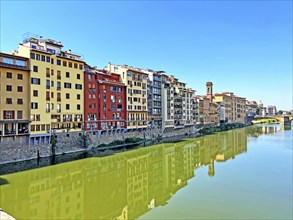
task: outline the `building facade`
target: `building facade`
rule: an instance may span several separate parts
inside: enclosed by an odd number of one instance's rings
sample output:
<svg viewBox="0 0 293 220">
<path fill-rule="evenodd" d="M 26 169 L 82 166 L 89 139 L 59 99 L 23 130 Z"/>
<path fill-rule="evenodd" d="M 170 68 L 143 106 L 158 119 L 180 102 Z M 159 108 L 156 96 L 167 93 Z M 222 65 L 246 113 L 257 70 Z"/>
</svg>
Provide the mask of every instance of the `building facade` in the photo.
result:
<svg viewBox="0 0 293 220">
<path fill-rule="evenodd" d="M 267 114 L 270 115 L 275 115 L 277 113 L 277 109 L 276 106 L 269 105 L 268 107 L 267 105 Z"/>
<path fill-rule="evenodd" d="M 175 112 L 174 117 L 174 125 L 178 128 L 184 127 L 185 126 L 189 126 L 193 125 L 193 96 L 195 92 L 195 91 L 191 89 L 186 87 L 186 83 L 178 81 L 178 79 L 174 78 L 174 108 Z"/>
<path fill-rule="evenodd" d="M 97 70 L 87 67 L 85 69 L 84 81 L 85 87 L 84 93 L 85 109 L 85 130 L 90 131 L 97 131 L 116 130 L 126 128 L 126 87 L 122 81 L 120 75 L 103 70 Z"/>
<path fill-rule="evenodd" d="M 246 117 L 246 99 L 241 97 L 235 96 L 234 93 L 230 92 L 225 92 L 223 93 L 216 93 L 214 96 L 214 102 L 218 103 L 219 104 L 225 108 L 225 121 L 228 122 L 234 122 L 245 123 Z"/>
<path fill-rule="evenodd" d="M 84 67 L 84 63 L 81 56 L 70 51 L 62 51 L 63 45 L 59 42 L 49 39 L 44 39 L 39 36 L 29 36 L 24 39 L 22 44 L 19 44 L 18 51 L 18 55 L 30 58 L 31 79 L 30 92 L 31 123 L 30 128 L 31 134 L 31 138 L 34 144 L 46 143 L 50 142 L 51 132 L 74 131 L 81 131 L 83 127 L 84 101 L 83 99 L 84 87 L 83 81 Z"/>
<path fill-rule="evenodd" d="M 126 97 L 127 99 L 127 129 L 130 130 L 146 129 L 148 126 L 148 107 L 147 92 L 148 74 L 141 69 L 125 65 L 116 65 L 109 63 L 106 69 L 111 72 L 120 74 L 122 81 L 127 87 Z"/>
<path fill-rule="evenodd" d="M 246 113 L 248 117 L 252 117 L 256 115 L 257 115 L 257 110 L 258 106 L 256 101 L 248 101 L 247 99 L 246 104 Z"/>
<path fill-rule="evenodd" d="M 19 141 L 26 142 L 29 134 L 30 128 L 29 126 L 30 122 L 30 78 L 29 59 L 24 57 L 2 53 L 0 53 L 0 94 L 1 92 L 0 101 L 0 142 L 6 139 L 11 139 L 15 141 Z"/>
<path fill-rule="evenodd" d="M 148 84 L 147 88 L 148 104 L 148 119 L 150 123 L 151 126 L 155 126 L 159 128 L 162 128 L 162 123 L 163 125 L 162 118 L 162 94 L 163 90 L 162 85 L 162 72 L 148 70 L 148 71 L 145 72 L 148 74 Z"/>
<path fill-rule="evenodd" d="M 173 83 L 174 77 L 166 74 L 162 74 L 161 94 L 162 100 L 162 129 L 163 131 L 168 130 L 173 130 L 174 128 L 174 112 L 175 114 L 174 105 L 174 85 Z"/>
</svg>

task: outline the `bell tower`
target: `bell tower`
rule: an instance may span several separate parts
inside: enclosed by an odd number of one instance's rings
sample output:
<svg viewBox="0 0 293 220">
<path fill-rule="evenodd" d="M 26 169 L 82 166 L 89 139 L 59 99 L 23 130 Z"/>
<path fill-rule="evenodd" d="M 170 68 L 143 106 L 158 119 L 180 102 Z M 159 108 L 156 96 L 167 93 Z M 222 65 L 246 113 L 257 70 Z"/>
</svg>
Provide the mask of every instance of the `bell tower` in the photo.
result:
<svg viewBox="0 0 293 220">
<path fill-rule="evenodd" d="M 206 85 L 206 94 L 207 98 L 209 98 L 212 102 L 213 100 L 213 83 L 211 82 L 207 82 Z"/>
</svg>

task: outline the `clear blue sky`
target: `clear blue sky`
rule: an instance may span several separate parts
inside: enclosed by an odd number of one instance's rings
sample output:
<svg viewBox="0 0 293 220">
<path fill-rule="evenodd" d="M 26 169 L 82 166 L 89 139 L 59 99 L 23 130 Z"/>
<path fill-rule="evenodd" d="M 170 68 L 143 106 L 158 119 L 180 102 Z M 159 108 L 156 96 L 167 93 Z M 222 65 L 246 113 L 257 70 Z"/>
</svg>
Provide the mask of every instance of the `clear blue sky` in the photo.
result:
<svg viewBox="0 0 293 220">
<path fill-rule="evenodd" d="M 87 63 L 103 68 L 109 62 L 166 71 L 184 81 L 191 87 L 197 90 L 197 94 L 205 94 L 205 81 L 213 81 L 215 92 L 231 91 L 250 100 L 262 101 L 266 105 L 276 105 L 278 109 L 293 109 L 292 98 L 292 1 L 143 1 L 54 1 L 1 1 L 1 45 L 0 50 L 7 53 L 16 48 L 24 33 L 30 32 L 63 42 L 65 50 L 69 49 L 83 54 Z"/>
</svg>

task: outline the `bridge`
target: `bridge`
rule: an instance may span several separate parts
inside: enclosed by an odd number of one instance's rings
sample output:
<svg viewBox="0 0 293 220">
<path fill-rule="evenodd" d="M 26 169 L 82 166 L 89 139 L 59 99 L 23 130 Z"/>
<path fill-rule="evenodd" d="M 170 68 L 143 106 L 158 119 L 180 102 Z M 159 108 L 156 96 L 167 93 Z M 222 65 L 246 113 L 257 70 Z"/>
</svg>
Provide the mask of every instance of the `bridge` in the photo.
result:
<svg viewBox="0 0 293 220">
<path fill-rule="evenodd" d="M 285 125 L 286 126 L 291 125 L 291 124 L 293 120 L 293 115 L 269 115 L 267 116 L 254 116 L 254 119 L 276 119 L 281 125 Z"/>
</svg>

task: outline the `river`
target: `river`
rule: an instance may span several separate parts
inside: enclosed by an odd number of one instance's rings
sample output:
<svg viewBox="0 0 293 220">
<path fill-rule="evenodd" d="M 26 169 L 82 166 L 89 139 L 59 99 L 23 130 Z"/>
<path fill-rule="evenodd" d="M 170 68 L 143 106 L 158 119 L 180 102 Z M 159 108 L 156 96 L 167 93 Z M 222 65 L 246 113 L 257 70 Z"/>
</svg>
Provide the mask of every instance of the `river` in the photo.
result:
<svg viewBox="0 0 293 220">
<path fill-rule="evenodd" d="M 283 130 L 276 124 L 266 126 L 255 126 L 223 132 L 198 138 L 187 138 L 180 142 L 168 143 L 145 147 L 104 157 L 93 157 L 35 169 L 7 174 L 0 174 L 0 206 L 5 211 L 17 219 L 187 219 L 292 219 L 292 152 L 293 130 Z"/>
</svg>

